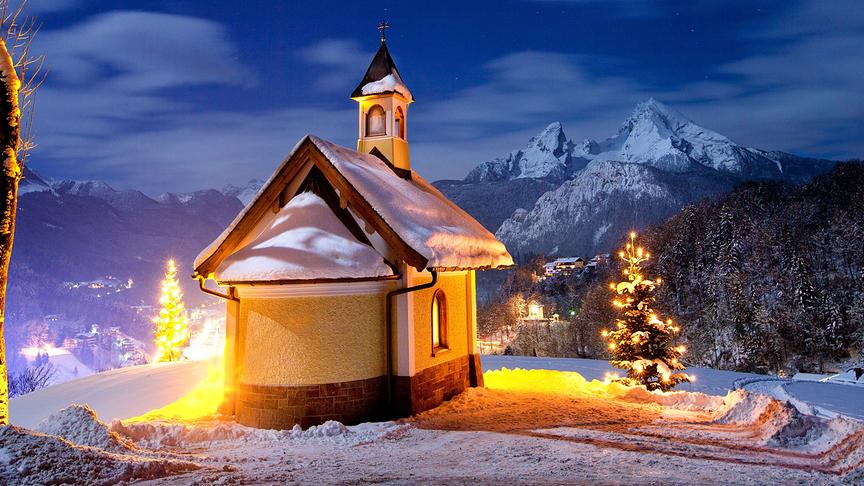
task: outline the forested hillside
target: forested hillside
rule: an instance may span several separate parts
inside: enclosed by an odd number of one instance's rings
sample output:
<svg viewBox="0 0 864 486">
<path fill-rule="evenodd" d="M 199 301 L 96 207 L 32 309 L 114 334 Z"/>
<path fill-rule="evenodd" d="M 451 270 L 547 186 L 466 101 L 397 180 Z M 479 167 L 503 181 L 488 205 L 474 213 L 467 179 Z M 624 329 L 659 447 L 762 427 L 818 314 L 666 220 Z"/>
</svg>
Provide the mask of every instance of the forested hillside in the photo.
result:
<svg viewBox="0 0 864 486">
<path fill-rule="evenodd" d="M 681 325 L 689 349 L 685 357 L 688 364 L 749 371 L 772 372 L 815 371 L 840 368 L 844 363 L 860 361 L 864 340 L 864 164 L 845 163 L 801 186 L 776 182 L 745 183 L 726 195 L 687 206 L 668 220 L 647 230 L 639 239 L 653 253 L 646 272 L 663 280 L 657 294 L 657 308 L 665 315 L 674 316 Z M 494 331 L 496 321 L 517 327 L 519 309 L 527 301 L 544 303 L 548 314 L 572 315 L 561 333 L 549 333 L 547 340 L 530 346 L 537 354 L 603 358 L 606 349 L 598 330 L 614 326 L 614 314 L 610 302 L 613 295 L 607 286 L 619 271 L 615 257 L 610 265 L 559 278 L 538 279 L 543 259 L 529 262 L 508 278 L 493 303 L 480 310 L 480 322 Z M 518 329 L 513 344 L 519 349 Z"/>
<path fill-rule="evenodd" d="M 644 242 L 658 256 L 650 272 L 664 278 L 657 301 L 684 323 L 690 345 L 689 358 L 700 364 L 725 368 L 778 371 L 782 369 L 814 370 L 831 363 L 856 357 L 861 350 L 864 334 L 864 164 L 841 164 L 830 173 L 802 186 L 788 186 L 775 183 L 750 183 L 715 201 L 688 206 L 679 214 L 648 232 Z"/>
</svg>

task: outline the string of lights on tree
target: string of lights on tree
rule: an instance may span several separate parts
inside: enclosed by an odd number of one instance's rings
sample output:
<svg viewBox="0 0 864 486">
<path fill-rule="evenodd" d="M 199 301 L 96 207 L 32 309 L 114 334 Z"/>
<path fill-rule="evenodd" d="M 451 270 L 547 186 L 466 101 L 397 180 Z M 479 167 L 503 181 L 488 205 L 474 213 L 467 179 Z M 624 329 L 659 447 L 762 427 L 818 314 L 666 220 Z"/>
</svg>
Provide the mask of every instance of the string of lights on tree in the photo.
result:
<svg viewBox="0 0 864 486">
<path fill-rule="evenodd" d="M 158 316 L 152 318 L 155 325 L 155 341 L 157 348 L 155 361 L 159 362 L 179 360 L 182 355 L 182 349 L 186 344 L 189 338 L 189 332 L 188 328 L 189 320 L 183 300 L 183 294 L 178 281 L 176 265 L 173 259 L 167 262 L 167 270 L 161 285 L 161 295 L 159 301 L 161 308 Z"/>
<path fill-rule="evenodd" d="M 616 329 L 610 331 L 605 329 L 600 333 L 607 339 L 613 365 L 626 371 L 626 378 L 615 374 L 607 375 L 608 379 L 628 385 L 645 385 L 648 390 L 668 391 L 679 383 L 693 381 L 694 377 L 678 371 L 685 369 L 680 360 L 687 348 L 673 343 L 681 328 L 670 319 L 662 320 L 653 309 L 655 287 L 661 284 L 661 279 L 651 280 L 643 276 L 642 265 L 651 255 L 641 247 L 636 247 L 636 233 L 631 233 L 629 241 L 618 256 L 627 264 L 623 272 L 627 280 L 617 283 L 610 283 L 610 288 L 618 294 L 612 301 L 613 306 L 619 310 L 620 316 L 615 320 Z"/>
</svg>

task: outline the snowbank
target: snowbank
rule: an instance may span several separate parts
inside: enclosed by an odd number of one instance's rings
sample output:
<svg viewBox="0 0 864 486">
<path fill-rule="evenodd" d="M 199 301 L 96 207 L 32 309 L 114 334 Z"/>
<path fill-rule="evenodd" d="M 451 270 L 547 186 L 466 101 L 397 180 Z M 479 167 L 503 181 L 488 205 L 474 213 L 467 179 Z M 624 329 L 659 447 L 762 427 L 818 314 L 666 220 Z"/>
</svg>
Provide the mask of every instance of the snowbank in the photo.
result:
<svg viewBox="0 0 864 486">
<path fill-rule="evenodd" d="M 640 403 L 652 403 L 681 410 L 711 412 L 721 409 L 725 402 L 725 397 L 708 395 L 698 392 L 676 391 L 669 392 L 649 391 L 644 386 L 630 387 L 614 382 L 594 380 L 588 381 L 579 373 L 567 371 L 510 369 L 505 368 L 484 373 L 485 386 L 492 390 L 503 390 L 530 393 L 545 393 L 602 397 Z"/>
<path fill-rule="evenodd" d="M 801 446 L 812 442 L 822 436 L 826 428 L 826 422 L 812 415 L 805 415 L 787 401 L 781 401 L 765 395 L 739 390 L 729 394 L 730 399 L 724 408 L 718 415 L 715 422 L 726 424 L 743 424 L 753 426 L 765 444 L 786 447 Z"/>
<path fill-rule="evenodd" d="M 200 467 L 190 462 L 113 453 L 93 447 L 76 445 L 59 437 L 30 431 L 14 426 L 0 427 L 0 480 L 3 484 L 30 485 L 62 484 L 73 485 L 115 484 L 132 480 L 156 479 L 197 469 Z"/>
<path fill-rule="evenodd" d="M 52 415 L 41 423 L 37 429 L 38 431 L 46 434 L 60 437 L 74 444 L 94 447 L 108 451 L 117 452 L 126 452 L 132 448 L 126 440 L 122 438 L 116 433 L 109 430 L 108 425 L 100 421 L 93 410 L 86 405 L 72 405 Z"/>
<path fill-rule="evenodd" d="M 348 445 L 374 441 L 397 432 L 408 425 L 392 422 L 366 423 L 348 427 L 337 421 L 327 421 L 320 425 L 308 427 L 305 431 L 298 424 L 289 430 L 277 430 L 259 429 L 243 426 L 228 420 L 210 420 L 193 424 L 164 422 L 129 422 L 115 421 L 111 426 L 111 431 L 126 437 L 142 447 L 157 449 L 167 446 L 173 447 L 201 443 L 207 443 L 239 440 L 246 443 L 293 442 L 308 442 L 318 444 L 335 444 Z"/>
</svg>

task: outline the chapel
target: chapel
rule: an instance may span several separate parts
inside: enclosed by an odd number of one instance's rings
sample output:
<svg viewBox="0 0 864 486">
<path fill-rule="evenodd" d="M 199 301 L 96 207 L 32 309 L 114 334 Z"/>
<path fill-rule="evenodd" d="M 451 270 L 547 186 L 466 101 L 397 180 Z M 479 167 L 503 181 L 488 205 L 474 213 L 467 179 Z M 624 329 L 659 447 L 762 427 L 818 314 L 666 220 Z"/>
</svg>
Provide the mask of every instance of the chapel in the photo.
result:
<svg viewBox="0 0 864 486">
<path fill-rule="evenodd" d="M 473 218 L 426 181 L 411 166 L 408 138 L 408 108 L 414 101 L 391 56 L 382 30 L 380 47 L 351 97 L 358 105 L 358 126 L 356 151 L 312 135 L 301 138 L 258 193 L 216 240 L 199 254 L 193 266 L 202 291 L 226 298 L 225 397 L 221 409 L 245 426 L 276 429 L 310 426 L 334 419 L 347 424 L 412 415 L 434 407 L 469 388 L 484 385 L 477 347 L 475 271 L 512 266 L 513 261 L 504 245 Z M 216 292 L 205 286 L 208 279 L 224 289 Z"/>
</svg>

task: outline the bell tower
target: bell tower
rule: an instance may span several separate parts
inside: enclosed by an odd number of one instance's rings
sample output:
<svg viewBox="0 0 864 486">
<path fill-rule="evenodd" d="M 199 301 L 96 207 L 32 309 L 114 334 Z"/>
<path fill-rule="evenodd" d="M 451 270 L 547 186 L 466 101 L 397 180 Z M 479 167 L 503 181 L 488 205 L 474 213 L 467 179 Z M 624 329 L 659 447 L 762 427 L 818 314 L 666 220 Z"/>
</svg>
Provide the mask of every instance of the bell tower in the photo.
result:
<svg viewBox="0 0 864 486">
<path fill-rule="evenodd" d="M 390 26 L 383 20 L 378 27 L 381 32 L 380 46 L 363 78 L 350 97 L 359 104 L 357 152 L 372 153 L 397 169 L 410 170 L 409 149 L 407 139 L 407 116 L 408 106 L 414 99 L 404 83 L 387 48 L 386 41 L 386 30 Z"/>
</svg>

